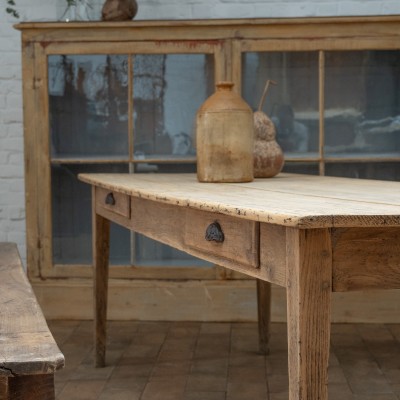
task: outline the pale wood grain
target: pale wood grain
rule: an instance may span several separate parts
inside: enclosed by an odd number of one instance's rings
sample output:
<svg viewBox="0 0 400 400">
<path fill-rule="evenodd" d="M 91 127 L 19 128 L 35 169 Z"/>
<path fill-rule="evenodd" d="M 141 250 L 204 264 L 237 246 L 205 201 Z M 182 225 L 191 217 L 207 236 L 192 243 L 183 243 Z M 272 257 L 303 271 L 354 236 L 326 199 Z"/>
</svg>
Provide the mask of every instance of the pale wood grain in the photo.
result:
<svg viewBox="0 0 400 400">
<path fill-rule="evenodd" d="M 323 177 L 295 174 L 280 174 L 272 179 L 258 179 L 250 183 L 233 184 L 199 183 L 194 174 L 152 174 L 140 175 L 118 174 L 80 174 L 79 177 L 82 181 L 132 196 L 144 198 L 163 203 L 204 210 L 234 216 L 240 218 L 292 227 L 306 228 L 360 226 L 396 226 L 400 224 L 400 183 L 343 178 Z"/>
<path fill-rule="evenodd" d="M 334 270 L 333 271 L 333 291 L 343 291 L 367 289 L 400 289 L 400 228 L 375 228 L 371 229 L 359 228 L 341 228 L 333 231 L 332 237 Z"/>
<path fill-rule="evenodd" d="M 39 253 L 37 249 L 40 245 L 40 238 L 38 222 L 39 214 L 37 211 L 39 209 L 37 193 L 38 188 L 37 183 L 37 164 L 38 160 L 36 156 L 37 150 L 37 144 L 34 127 L 39 125 L 39 114 L 35 112 L 38 93 L 38 89 L 35 83 L 35 58 L 34 54 L 35 48 L 33 43 L 25 43 L 22 47 L 22 71 L 24 78 L 22 87 L 24 103 L 23 112 L 24 120 L 31 122 L 25 127 L 24 144 L 24 150 L 25 154 L 24 161 L 25 191 L 26 225 L 27 256 L 28 272 L 30 276 L 40 276 L 39 264 Z"/>
<path fill-rule="evenodd" d="M 287 287 L 289 372 L 289 400 L 309 400 L 313 399 L 328 400 L 327 385 L 330 331 L 332 266 L 330 232 L 326 229 L 300 230 L 288 228 L 287 233 L 288 240 L 287 245 L 288 270 Z"/>
<path fill-rule="evenodd" d="M 130 217 L 130 200 L 129 196 L 121 193 L 111 191 L 106 189 L 100 188 L 96 188 L 96 209 L 103 208 L 110 211 L 121 215 L 128 218 Z M 112 203 L 108 202 L 108 198 L 111 198 Z"/>
<path fill-rule="evenodd" d="M 0 306 L 0 375 L 21 375 L 53 373 L 64 365 L 64 358 L 53 338 L 48 328 L 44 317 L 22 267 L 18 252 L 15 244 L 7 243 L 0 243 L 0 287 L 1 291 Z"/>
<path fill-rule="evenodd" d="M 37 169 L 34 172 L 36 180 L 35 185 L 36 206 L 42 211 L 37 214 L 38 236 L 35 240 L 38 241 L 35 251 L 38 253 L 39 261 L 41 267 L 40 274 L 45 274 L 51 267 L 53 254 L 52 249 L 52 205 L 51 184 L 50 147 L 49 133 L 50 131 L 50 118 L 44 118 L 45 115 L 49 115 L 49 97 L 46 92 L 48 73 L 48 68 L 45 48 L 39 43 L 35 43 L 34 51 L 35 63 L 34 90 L 35 88 L 34 107 L 34 123 L 29 123 L 29 133 L 25 132 L 25 135 L 33 134 L 35 141 L 34 146 L 35 151 L 34 156 L 36 158 L 35 165 Z"/>
<path fill-rule="evenodd" d="M 218 213 L 211 213 L 207 211 L 200 211 L 147 199 L 139 197 L 131 197 L 131 218 L 123 217 L 120 213 L 116 213 L 99 205 L 102 201 L 95 200 L 96 214 L 160 242 L 202 259 L 244 274 L 253 277 L 286 286 L 285 227 L 270 225 L 264 226 L 260 236 L 259 229 L 259 224 L 253 221 L 245 220 Z M 226 235 L 226 241 L 221 244 L 205 241 L 205 232 L 208 225 L 215 221 L 219 221 Z M 181 279 L 187 279 L 194 276 L 186 275 L 183 270 Z M 262 261 L 262 267 L 260 268 L 260 256 Z"/>
<path fill-rule="evenodd" d="M 258 239 L 259 235 L 259 224 L 252 221 L 246 221 L 240 220 L 221 214 L 209 213 L 209 212 L 187 209 L 186 211 L 184 243 L 185 249 L 190 248 L 195 249 L 201 253 L 203 258 L 208 258 L 212 255 L 230 260 L 234 263 L 246 265 L 252 268 L 259 268 L 259 243 Z M 205 240 L 205 234 L 208 226 L 215 222 L 219 223 L 224 235 L 224 241 L 220 243 Z"/>
<path fill-rule="evenodd" d="M 263 272 L 262 277 L 269 282 L 286 287 L 286 227 L 263 223 L 260 226 L 260 267 Z"/>
<path fill-rule="evenodd" d="M 0 304 L 0 400 L 54 400 L 55 396 L 54 385 L 54 372 L 64 366 L 64 358 L 53 338 L 49 330 L 44 317 L 28 280 L 23 270 L 16 245 L 12 243 L 0 243 L 0 289 L 1 293 Z"/>
<path fill-rule="evenodd" d="M 387 43 L 393 42 L 395 37 L 399 36 L 397 16 L 372 16 L 368 17 L 313 18 L 247 19 L 188 21 L 183 20 L 175 21 L 137 21 L 109 23 L 105 24 L 100 22 L 80 23 L 51 23 L 29 22 L 16 25 L 16 28 L 22 30 L 24 39 L 29 40 L 42 41 L 46 39 L 50 41 L 65 42 L 73 40 L 83 43 L 96 42 L 122 42 L 134 39 L 140 41 L 146 40 L 152 41 L 182 40 L 183 36 L 187 40 L 214 40 L 222 38 L 261 39 L 287 39 L 293 43 L 319 38 L 324 38 L 326 43 L 338 38 L 343 43 L 349 42 L 354 38 L 368 39 L 373 49 L 377 47 L 376 38 L 378 34 Z M 376 29 L 379 24 L 379 33 Z"/>
</svg>

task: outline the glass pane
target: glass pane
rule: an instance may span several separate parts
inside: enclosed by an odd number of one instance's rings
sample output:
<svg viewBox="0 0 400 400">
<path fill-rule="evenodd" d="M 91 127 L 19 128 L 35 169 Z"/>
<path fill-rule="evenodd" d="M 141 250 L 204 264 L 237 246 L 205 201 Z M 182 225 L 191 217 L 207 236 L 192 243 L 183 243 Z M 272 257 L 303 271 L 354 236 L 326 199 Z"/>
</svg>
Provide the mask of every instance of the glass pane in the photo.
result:
<svg viewBox="0 0 400 400">
<path fill-rule="evenodd" d="M 103 156 L 118 158 L 125 158 L 129 155 L 128 142 L 128 89 L 127 56 L 121 55 L 54 55 L 48 57 L 48 72 L 51 142 L 51 154 L 53 158 L 86 158 Z"/>
<path fill-rule="evenodd" d="M 214 92 L 214 60 L 212 56 L 201 54 L 179 54 L 157 55 L 138 55 L 134 56 L 133 88 L 134 96 L 134 158 L 138 160 L 150 158 L 182 159 L 182 158 L 195 158 L 194 139 L 194 126 L 196 113 L 201 104 Z"/>
<path fill-rule="evenodd" d="M 318 75 L 318 54 L 314 52 L 259 52 L 255 53 L 243 53 L 242 58 L 242 95 L 254 111 L 258 108 L 266 81 L 271 80 L 276 82 L 277 86 L 270 86 L 262 110 L 274 121 L 277 131 L 277 140 L 285 153 L 286 157 L 307 156 L 315 156 L 318 149 L 319 128 Z"/>
<path fill-rule="evenodd" d="M 142 173 L 150 172 L 169 173 L 196 173 L 196 163 L 180 163 L 182 164 L 174 163 L 139 163 L 135 165 L 135 172 Z"/>
<path fill-rule="evenodd" d="M 70 165 L 63 164 L 52 166 L 52 189 L 53 243 L 53 263 L 58 264 L 92 264 L 92 219 L 91 186 L 76 179 L 78 173 L 89 172 L 93 173 L 100 172 L 128 172 L 128 166 L 120 164 L 102 165 Z M 126 229 L 111 223 L 110 254 L 110 263 L 115 264 L 130 265 L 130 232 Z"/>
<path fill-rule="evenodd" d="M 135 234 L 135 248 L 136 248 L 134 265 L 139 266 L 158 267 L 156 266 L 169 267 L 191 267 L 195 266 L 200 267 L 209 267 L 215 265 L 213 264 L 189 255 L 183 252 L 166 245 L 161 244 L 140 234 Z"/>
<path fill-rule="evenodd" d="M 310 175 L 319 175 L 319 164 L 315 163 L 291 162 L 293 163 L 285 163 L 282 172 L 289 173 L 305 174 Z"/>
<path fill-rule="evenodd" d="M 342 155 L 359 157 L 364 154 L 382 154 L 399 156 L 400 146 L 400 51 L 353 51 L 351 52 L 326 52 L 325 110 L 326 154 L 332 156 L 338 156 Z"/>
<path fill-rule="evenodd" d="M 391 162 L 379 163 L 364 162 L 362 163 L 330 163 L 326 164 L 325 169 L 326 175 L 333 176 L 367 179 L 375 179 L 393 181 L 400 181 L 400 163 Z"/>
</svg>

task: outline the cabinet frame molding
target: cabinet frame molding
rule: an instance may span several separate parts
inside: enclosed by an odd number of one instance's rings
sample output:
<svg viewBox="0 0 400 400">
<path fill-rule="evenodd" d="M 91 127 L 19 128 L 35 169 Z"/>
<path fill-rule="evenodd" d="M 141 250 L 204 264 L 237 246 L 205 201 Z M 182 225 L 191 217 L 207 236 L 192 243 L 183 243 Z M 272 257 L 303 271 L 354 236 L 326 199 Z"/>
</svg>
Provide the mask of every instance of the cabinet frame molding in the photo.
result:
<svg viewBox="0 0 400 400">
<path fill-rule="evenodd" d="M 400 16 L 369 16 L 365 17 L 283 18 L 259 19 L 146 21 L 112 22 L 24 22 L 14 26 L 21 31 L 22 47 L 23 97 L 25 169 L 27 268 L 29 277 L 37 291 L 42 306 L 52 317 L 61 318 L 71 315 L 71 310 L 64 310 L 59 306 L 60 300 L 69 298 L 69 287 L 77 293 L 78 288 L 91 286 L 92 268 L 86 265 L 54 265 L 52 258 L 51 165 L 65 163 L 136 163 L 131 153 L 126 160 L 100 159 L 96 160 L 51 158 L 49 135 L 48 56 L 53 55 L 125 54 L 129 56 L 136 54 L 210 54 L 214 56 L 215 80 L 232 80 L 238 92 L 241 87 L 241 60 L 243 52 L 276 51 L 298 52 L 311 51 L 318 53 L 319 112 L 320 118 L 319 133 L 320 145 L 324 137 L 323 111 L 324 107 L 324 69 L 325 51 L 400 50 Z M 163 301 L 157 288 L 168 288 L 171 282 L 179 281 L 183 288 L 188 287 L 195 281 L 201 282 L 198 287 L 212 287 L 220 294 L 226 310 L 231 309 L 231 314 L 221 316 L 221 320 L 235 319 L 235 302 L 229 298 L 229 288 L 237 287 L 251 296 L 253 287 L 246 277 L 237 272 L 229 271 L 215 265 L 208 268 L 189 267 L 181 268 L 113 266 L 110 270 L 110 295 L 118 296 L 118 290 L 122 293 L 119 299 L 123 305 L 125 297 L 144 282 L 152 286 L 154 301 Z M 385 158 L 372 154 L 368 158 L 336 157 L 325 154 L 321 144 L 317 152 L 310 157 L 287 159 L 287 163 L 312 162 L 318 166 L 320 174 L 324 174 L 326 163 L 355 162 L 400 162 L 400 157 L 392 156 Z M 84 290 L 78 300 L 71 300 L 72 314 L 84 318 L 91 314 L 91 304 L 81 304 L 87 294 Z M 277 304 L 272 319 L 284 320 L 284 297 L 279 291 L 274 289 Z M 110 317 L 137 318 L 147 318 L 146 311 L 136 311 L 111 311 Z M 347 314 L 342 304 L 334 313 L 336 321 L 360 321 L 359 316 Z M 385 304 L 384 320 L 396 321 L 396 309 L 390 311 Z M 175 309 L 165 319 L 180 319 Z M 196 160 L 173 159 L 165 162 L 192 162 Z M 395 292 L 386 292 L 383 297 L 397 298 Z M 205 310 L 202 319 L 216 318 Z M 372 296 L 366 294 L 366 302 L 375 305 Z M 248 319 L 257 318 L 251 308 Z M 178 284 L 174 289 L 174 295 L 181 293 Z M 129 121 L 129 131 L 133 130 L 133 121 Z"/>
</svg>

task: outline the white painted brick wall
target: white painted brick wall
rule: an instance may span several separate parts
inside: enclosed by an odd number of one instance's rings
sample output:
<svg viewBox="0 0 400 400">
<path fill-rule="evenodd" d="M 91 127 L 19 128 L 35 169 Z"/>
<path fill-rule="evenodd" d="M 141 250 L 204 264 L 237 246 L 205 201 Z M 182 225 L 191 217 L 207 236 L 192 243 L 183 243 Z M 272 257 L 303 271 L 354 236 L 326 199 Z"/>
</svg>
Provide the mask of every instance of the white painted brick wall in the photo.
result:
<svg viewBox="0 0 400 400">
<path fill-rule="evenodd" d="M 0 0 L 0 168 L 0 241 L 16 241 L 24 261 L 26 252 L 25 237 L 24 187 L 23 170 L 22 111 L 20 48 L 20 34 L 11 26 L 18 21 L 5 13 L 5 0 Z M 171 19 L 257 17 L 288 17 L 354 15 L 371 15 L 400 14 L 400 0 L 383 1 L 379 0 L 312 0 L 306 1 L 256 0 L 138 0 L 139 8 L 137 19 Z M 65 8 L 65 0 L 16 0 L 21 20 L 53 20 L 59 18 Z M 94 6 L 91 12 L 93 17 L 98 18 L 103 0 L 92 0 Z"/>
</svg>

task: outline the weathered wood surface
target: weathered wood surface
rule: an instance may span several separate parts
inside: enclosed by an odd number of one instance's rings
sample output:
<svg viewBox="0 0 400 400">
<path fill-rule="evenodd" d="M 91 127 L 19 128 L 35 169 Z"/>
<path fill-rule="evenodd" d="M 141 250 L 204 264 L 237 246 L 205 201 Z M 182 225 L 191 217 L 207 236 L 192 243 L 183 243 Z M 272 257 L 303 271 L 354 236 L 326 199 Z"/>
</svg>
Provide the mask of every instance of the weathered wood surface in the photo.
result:
<svg viewBox="0 0 400 400">
<path fill-rule="evenodd" d="M 400 289 L 400 228 L 393 227 L 389 228 L 380 228 L 341 228 L 333 230 L 332 236 L 333 256 L 333 291 L 343 291 L 369 289 Z"/>
<path fill-rule="evenodd" d="M 58 348 L 48 328 L 44 317 L 22 267 L 15 243 L 0 243 L 0 288 L 1 292 L 0 301 L 0 375 L 7 376 L 13 376 L 43 374 L 50 374 L 64 366 L 64 357 Z"/>
<path fill-rule="evenodd" d="M 258 179 L 253 182 L 236 184 L 232 183 L 199 183 L 193 174 L 81 174 L 78 176 L 83 181 L 100 187 L 159 202 L 235 216 L 240 218 L 297 228 L 396 226 L 400 226 L 400 183 L 294 174 L 280 174 L 272 179 Z"/>
<path fill-rule="evenodd" d="M 8 379 L 7 393 L 3 399 L 0 391 L 0 400 L 53 400 L 55 399 L 54 380 L 54 374 L 42 374 L 38 375 L 28 375 L 13 377 Z"/>
<path fill-rule="evenodd" d="M 64 366 L 64 358 L 53 338 L 48 328 L 44 317 L 23 269 L 16 245 L 12 243 L 0 243 L 0 383 L 0 400 L 54 400 L 55 396 L 54 383 L 54 372 Z"/>
<path fill-rule="evenodd" d="M 95 353 L 96 357 L 95 364 L 98 367 L 104 367 L 105 363 L 106 339 L 106 328 L 107 310 L 108 290 L 109 260 L 110 221 L 95 212 L 95 206 L 97 199 L 95 195 L 95 188 L 93 188 L 92 193 L 93 225 L 93 237 L 94 281 L 93 291 L 94 305 L 94 319 L 95 331 L 94 335 L 95 343 Z"/>
<path fill-rule="evenodd" d="M 233 262 L 228 268 L 239 270 L 238 265 L 247 265 L 245 273 L 258 278 L 257 287 L 260 345 L 261 352 L 267 353 L 270 315 L 270 281 L 286 286 L 289 360 L 289 400 L 328 399 L 327 387 L 333 277 L 344 275 L 343 281 L 352 281 L 352 271 L 359 279 L 361 267 L 367 272 L 358 280 L 361 288 L 372 280 L 377 288 L 381 284 L 386 288 L 398 284 L 398 250 L 400 198 L 392 182 L 354 180 L 350 179 L 283 174 L 274 179 L 241 184 L 200 184 L 193 174 L 173 175 L 82 174 L 80 179 L 93 185 L 94 201 L 96 279 L 95 291 L 96 317 L 103 329 L 96 328 L 96 357 L 98 366 L 104 366 L 105 336 L 105 312 L 99 313 L 99 305 L 105 308 L 107 293 L 108 226 L 104 223 L 109 219 L 194 255 L 199 251 L 202 258 L 214 257 L 223 261 L 222 265 L 226 265 L 226 259 Z M 103 198 L 107 190 L 131 197 L 130 218 L 105 207 L 97 197 Z M 214 224 L 216 243 L 209 246 L 204 236 L 210 224 Z M 224 237 L 232 235 L 233 241 L 224 249 Z M 384 268 L 387 264 L 391 275 L 384 278 Z M 381 262 L 383 268 L 370 267 Z M 335 276 L 335 261 L 339 266 Z"/>
<path fill-rule="evenodd" d="M 311 47 L 315 41 L 321 47 L 321 38 L 326 48 L 332 41 L 337 46 L 336 40 L 340 40 L 341 48 L 349 42 L 354 47 L 358 41 L 366 42 L 375 49 L 380 44 L 373 40 L 377 37 L 376 25 L 380 24 L 379 33 L 386 41 L 386 46 L 396 46 L 395 38 L 399 36 L 398 27 L 398 16 L 372 16 L 368 17 L 295 18 L 247 19 L 236 19 L 193 21 L 182 20 L 162 21 L 145 21 L 113 22 L 105 24 L 100 22 L 71 22 L 67 24 L 58 22 L 28 22 L 16 25 L 28 40 L 66 42 L 73 40 L 82 43 L 110 42 L 119 43 L 131 40 L 176 40 L 213 40 L 223 38 L 234 39 L 238 38 L 243 39 L 287 39 L 291 42 L 291 49 L 295 48 L 299 40 L 304 39 Z M 321 49 L 316 45 L 313 49 Z"/>
<path fill-rule="evenodd" d="M 257 306 L 259 339 L 259 350 L 261 354 L 269 354 L 270 323 L 271 319 L 271 283 L 257 279 L 256 283 L 257 289 Z"/>
<path fill-rule="evenodd" d="M 289 228 L 287 232 L 287 248 L 288 268 L 287 275 L 288 343 L 289 386 L 289 400 L 328 400 L 327 384 L 330 332 L 332 263 L 330 234 L 328 229 L 301 230 Z"/>
</svg>

